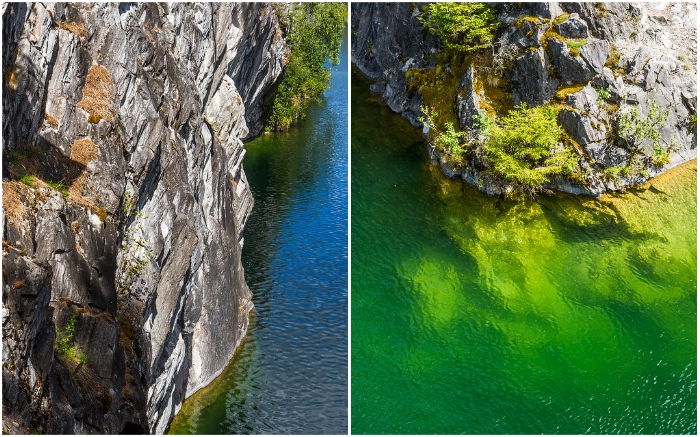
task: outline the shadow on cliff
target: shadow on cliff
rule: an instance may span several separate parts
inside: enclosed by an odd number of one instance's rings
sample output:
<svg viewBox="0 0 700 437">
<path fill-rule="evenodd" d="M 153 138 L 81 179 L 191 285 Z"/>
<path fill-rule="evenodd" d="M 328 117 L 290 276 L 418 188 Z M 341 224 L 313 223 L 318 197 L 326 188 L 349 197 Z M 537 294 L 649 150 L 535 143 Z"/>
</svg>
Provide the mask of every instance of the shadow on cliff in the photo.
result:
<svg viewBox="0 0 700 437">
<path fill-rule="evenodd" d="M 58 121 L 51 117 L 45 117 L 46 94 L 39 103 L 31 101 L 32 90 L 44 87 L 40 79 L 39 69 L 28 55 L 18 54 L 12 62 L 8 56 L 3 56 L 3 154 L 2 175 L 4 179 L 19 180 L 26 176 L 33 176 L 46 182 L 60 183 L 69 188 L 85 169 L 85 165 L 66 156 L 62 150 L 39 133 L 46 124 L 57 125 Z M 11 38 L 10 31 L 4 31 L 3 38 Z M 9 118 L 8 114 L 17 114 Z M 35 109 L 38 103 L 40 107 Z"/>
</svg>

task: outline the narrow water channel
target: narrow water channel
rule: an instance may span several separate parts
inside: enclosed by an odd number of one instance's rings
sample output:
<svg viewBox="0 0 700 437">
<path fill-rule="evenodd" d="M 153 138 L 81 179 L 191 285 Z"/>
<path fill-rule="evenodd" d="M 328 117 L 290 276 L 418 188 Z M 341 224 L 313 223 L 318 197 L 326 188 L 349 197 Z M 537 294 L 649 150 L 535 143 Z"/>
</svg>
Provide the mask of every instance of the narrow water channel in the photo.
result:
<svg viewBox="0 0 700 437">
<path fill-rule="evenodd" d="M 340 55 L 341 64 L 331 71 L 332 85 L 319 104 L 313 104 L 304 122 L 284 134 L 263 135 L 247 144 L 244 166 L 256 203 L 244 234 L 243 261 L 255 308 L 251 316 L 249 330 L 232 363 L 216 381 L 186 401 L 170 427 L 170 434 L 346 434 L 348 429 L 347 365 L 348 361 L 347 226 L 348 148 L 347 126 L 348 78 L 346 31 Z"/>
<path fill-rule="evenodd" d="M 563 195 L 541 196 L 535 201 L 487 197 L 458 180 L 449 180 L 429 162 L 421 133 L 367 92 L 369 83 L 353 71 L 351 113 L 352 225 L 352 357 L 351 432 L 359 434 L 555 434 L 697 434 L 697 185 L 697 162 L 687 163 L 654 181 L 650 189 L 595 199 Z"/>
</svg>

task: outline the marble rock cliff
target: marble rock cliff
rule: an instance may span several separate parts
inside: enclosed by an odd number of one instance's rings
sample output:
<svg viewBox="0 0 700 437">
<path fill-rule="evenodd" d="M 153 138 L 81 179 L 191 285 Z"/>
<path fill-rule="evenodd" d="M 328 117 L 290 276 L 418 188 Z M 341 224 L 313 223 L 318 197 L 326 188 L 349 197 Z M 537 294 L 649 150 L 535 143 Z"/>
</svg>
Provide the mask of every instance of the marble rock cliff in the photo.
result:
<svg viewBox="0 0 700 437">
<path fill-rule="evenodd" d="M 353 37 L 351 52 L 353 65 L 376 82 L 371 88 L 393 109 L 420 127 L 422 95 L 410 76 L 414 72 L 424 73 L 436 69 L 459 77 L 453 94 L 442 96 L 451 106 L 462 129 L 473 128 L 473 116 L 493 110 L 495 98 L 506 99 L 505 106 L 525 103 L 529 106 L 554 103 L 560 106 L 559 123 L 575 143 L 583 171 L 576 181 L 558 176 L 546 187 L 576 194 L 598 195 L 644 182 L 649 178 L 697 156 L 696 105 L 697 96 L 696 73 L 696 4 L 690 3 L 551 3 L 495 3 L 499 27 L 494 36 L 494 43 L 486 58 L 475 56 L 465 72 L 456 72 L 439 55 L 444 50 L 438 38 L 427 31 L 419 20 L 425 3 L 353 3 L 351 17 Z M 668 119 L 661 131 L 661 141 L 669 150 L 668 162 L 660 165 L 645 164 L 640 174 L 610 178 L 608 169 L 622 167 L 635 158 L 615 137 L 614 133 L 621 114 L 637 108 L 643 118 L 647 116 L 652 101 L 668 114 Z M 430 155 L 448 176 L 458 177 L 492 195 L 500 192 L 505 188 L 479 178 L 477 165 L 455 165 L 437 150 Z M 597 93 L 602 89 L 610 94 L 604 100 Z"/>
<path fill-rule="evenodd" d="M 284 69 L 287 49 L 274 7 L 268 4 L 96 3 L 3 3 L 3 260 L 3 424 L 5 431 L 57 433 L 162 433 L 187 396 L 208 383 L 225 368 L 245 332 L 252 303 L 241 263 L 242 232 L 254 202 L 242 167 L 244 138 L 257 134 L 262 127 L 263 101 Z"/>
</svg>

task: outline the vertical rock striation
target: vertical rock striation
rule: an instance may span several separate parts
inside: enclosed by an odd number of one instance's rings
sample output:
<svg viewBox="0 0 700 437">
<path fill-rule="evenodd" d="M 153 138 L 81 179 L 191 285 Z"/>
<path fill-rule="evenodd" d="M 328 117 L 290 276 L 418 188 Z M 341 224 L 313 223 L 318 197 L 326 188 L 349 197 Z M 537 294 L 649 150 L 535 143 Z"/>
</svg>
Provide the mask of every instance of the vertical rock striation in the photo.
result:
<svg viewBox="0 0 700 437">
<path fill-rule="evenodd" d="M 245 152 L 242 139 L 259 133 L 262 126 L 263 100 L 283 70 L 287 48 L 274 10 L 269 4 L 162 4 L 154 3 L 38 4 L 3 3 L 3 420 L 6 429 L 55 433 L 163 433 L 184 399 L 218 375 L 228 363 L 247 328 L 251 302 L 241 263 L 242 230 L 254 204 L 241 163 Z"/>
</svg>

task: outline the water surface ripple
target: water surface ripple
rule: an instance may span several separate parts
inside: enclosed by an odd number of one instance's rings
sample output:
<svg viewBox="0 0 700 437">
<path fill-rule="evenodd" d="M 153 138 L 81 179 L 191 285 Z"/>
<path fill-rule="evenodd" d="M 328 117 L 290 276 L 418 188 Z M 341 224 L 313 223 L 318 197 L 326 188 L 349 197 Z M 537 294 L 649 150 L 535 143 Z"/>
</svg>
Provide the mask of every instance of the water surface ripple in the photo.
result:
<svg viewBox="0 0 700 437">
<path fill-rule="evenodd" d="M 358 434 L 513 434 L 581 434 L 697 434 L 696 314 L 697 294 L 696 162 L 687 164 L 654 181 L 652 189 L 596 200 L 564 195 L 540 196 L 535 202 L 484 196 L 460 181 L 446 179 L 438 168 L 429 165 L 421 133 L 367 92 L 368 82 L 352 73 L 352 163 L 352 354 L 351 397 L 352 432 Z"/>
<path fill-rule="evenodd" d="M 188 400 L 170 428 L 170 433 L 219 434 L 347 434 L 347 362 L 348 347 L 347 324 L 347 265 L 347 188 L 348 184 L 347 107 L 347 34 L 340 56 L 342 63 L 332 71 L 332 85 L 319 104 L 313 104 L 304 122 L 286 133 L 262 136 L 246 145 L 247 151 L 244 165 L 256 203 L 244 235 L 243 263 L 255 306 L 248 333 L 229 368 L 212 384 Z"/>
</svg>

